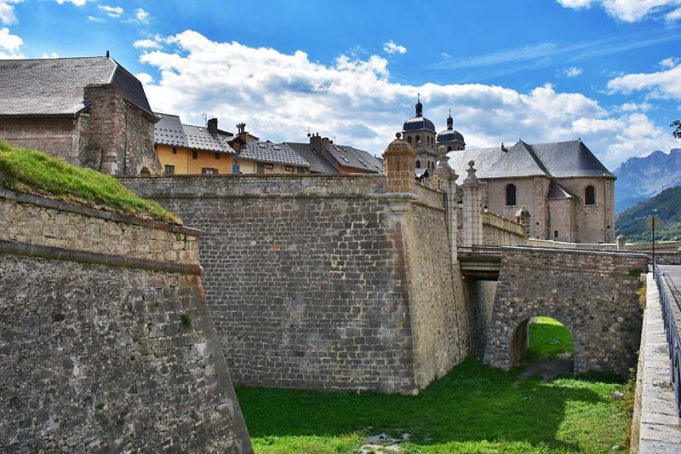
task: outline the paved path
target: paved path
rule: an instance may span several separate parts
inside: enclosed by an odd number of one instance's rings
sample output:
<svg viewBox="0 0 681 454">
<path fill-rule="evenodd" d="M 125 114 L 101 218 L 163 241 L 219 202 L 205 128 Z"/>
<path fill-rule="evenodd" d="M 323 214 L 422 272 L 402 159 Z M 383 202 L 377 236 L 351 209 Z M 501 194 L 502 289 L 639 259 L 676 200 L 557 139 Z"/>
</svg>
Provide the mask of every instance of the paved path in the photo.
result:
<svg viewBox="0 0 681 454">
<path fill-rule="evenodd" d="M 665 280 L 677 302 L 681 303 L 681 265 L 659 265 L 660 270 L 664 273 Z"/>
</svg>

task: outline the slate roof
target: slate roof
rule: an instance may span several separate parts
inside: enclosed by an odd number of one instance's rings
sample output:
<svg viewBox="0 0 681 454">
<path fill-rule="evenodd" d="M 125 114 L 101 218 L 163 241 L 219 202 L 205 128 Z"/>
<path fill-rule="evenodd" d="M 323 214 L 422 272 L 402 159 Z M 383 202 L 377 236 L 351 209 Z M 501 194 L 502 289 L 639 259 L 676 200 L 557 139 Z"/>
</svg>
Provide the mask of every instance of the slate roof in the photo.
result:
<svg viewBox="0 0 681 454">
<path fill-rule="evenodd" d="M 368 152 L 366 151 L 357 149 L 353 147 L 333 144 L 329 144 L 328 151 L 329 153 L 341 166 L 346 167 L 379 173 L 383 172 L 383 167 L 382 162 Z"/>
<path fill-rule="evenodd" d="M 155 144 L 159 144 L 177 147 L 183 147 L 191 149 L 204 150 L 219 153 L 225 153 L 234 154 L 237 152 L 230 146 L 229 142 L 233 135 L 219 130 L 217 135 L 211 134 L 206 127 L 182 124 L 179 116 L 169 114 L 157 113 L 155 114 L 160 120 L 155 124 L 154 135 Z"/>
<path fill-rule="evenodd" d="M 552 180 L 549 186 L 549 189 L 547 197 L 548 199 L 559 200 L 571 199 L 575 197 L 566 189 L 558 183 L 556 181 Z"/>
<path fill-rule="evenodd" d="M 403 131 L 427 130 L 435 133 L 435 128 L 433 122 L 427 118 L 420 116 L 418 116 L 407 120 L 403 123 Z"/>
<path fill-rule="evenodd" d="M 293 166 L 310 168 L 310 163 L 302 157 L 288 145 L 284 143 L 274 143 L 270 142 L 256 141 L 248 144 L 242 148 L 239 154 L 240 158 L 250 160 L 261 162 L 281 164 Z"/>
<path fill-rule="evenodd" d="M 155 124 L 154 135 L 154 140 L 156 144 L 159 144 L 171 146 L 188 147 L 188 142 L 184 132 L 183 126 L 180 120 L 179 116 L 166 114 L 156 113 L 156 115 L 161 119 Z"/>
<path fill-rule="evenodd" d="M 484 149 L 455 151 L 449 152 L 450 164 L 457 174 L 465 176 L 469 161 L 474 160 L 478 178 L 505 178 L 543 176 L 550 177 L 575 177 L 602 176 L 616 178 L 607 169 L 580 140 L 575 141 L 560 142 L 530 145 L 520 140 L 505 151 L 499 147 Z"/>
<path fill-rule="evenodd" d="M 333 174 L 338 174 L 339 172 L 333 164 L 320 154 L 313 151 L 309 143 L 297 143 L 285 142 L 285 144 L 289 146 L 304 159 L 310 164 L 310 172 L 314 173 Z"/>
<path fill-rule="evenodd" d="M 75 58 L 9 60 L 0 60 L 0 116 L 49 115 L 74 115 L 88 107 L 84 100 L 84 86 L 91 84 L 101 84 L 114 83 L 120 88 L 123 98 L 150 114 L 152 113 L 141 82 L 110 57 L 83 57 Z"/>
</svg>

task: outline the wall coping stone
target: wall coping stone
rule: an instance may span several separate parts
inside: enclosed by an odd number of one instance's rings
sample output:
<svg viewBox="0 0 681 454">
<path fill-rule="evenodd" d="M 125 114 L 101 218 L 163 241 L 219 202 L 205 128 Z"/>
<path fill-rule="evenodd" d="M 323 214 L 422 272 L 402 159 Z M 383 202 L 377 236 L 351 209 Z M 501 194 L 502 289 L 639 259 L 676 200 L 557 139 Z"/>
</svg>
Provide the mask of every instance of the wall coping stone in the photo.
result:
<svg viewBox="0 0 681 454">
<path fill-rule="evenodd" d="M 200 265 L 158 261 L 127 256 L 106 254 L 48 246 L 15 242 L 14 241 L 0 240 L 0 254 L 8 254 L 82 263 L 104 265 L 116 267 L 140 269 L 191 275 L 202 275 L 203 269 Z"/>
<path fill-rule="evenodd" d="M 536 247 L 525 246 L 501 246 L 501 250 L 516 250 L 526 252 L 541 252 L 558 251 L 562 253 L 566 253 L 580 255 L 613 255 L 629 257 L 637 257 L 642 258 L 647 256 L 646 254 L 623 251 L 607 250 L 609 251 L 597 250 L 571 249 L 567 248 Z"/>
<path fill-rule="evenodd" d="M 79 214 L 103 219 L 118 222 L 143 226 L 174 233 L 181 233 L 191 235 L 197 237 L 201 236 L 202 231 L 194 228 L 186 227 L 182 225 L 147 219 L 139 217 L 122 215 L 114 212 L 82 206 L 67 202 L 24 193 L 18 193 L 4 188 L 0 188 L 0 198 L 3 198 L 21 203 L 25 203 L 57 210 Z"/>
</svg>

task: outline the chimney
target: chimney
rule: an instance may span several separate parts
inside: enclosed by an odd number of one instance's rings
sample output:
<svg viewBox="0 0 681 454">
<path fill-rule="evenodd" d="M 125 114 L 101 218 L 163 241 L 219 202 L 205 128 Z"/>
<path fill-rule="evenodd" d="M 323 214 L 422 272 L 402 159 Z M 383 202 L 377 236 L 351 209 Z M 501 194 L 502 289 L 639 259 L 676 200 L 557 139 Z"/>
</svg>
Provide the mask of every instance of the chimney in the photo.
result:
<svg viewBox="0 0 681 454">
<path fill-rule="evenodd" d="M 207 121 L 207 128 L 210 133 L 214 135 L 217 135 L 218 129 L 218 119 L 216 118 L 212 118 Z"/>
<path fill-rule="evenodd" d="M 331 143 L 327 137 L 323 137 L 321 141 L 321 146 L 324 151 L 328 151 L 330 143 Z"/>
<path fill-rule="evenodd" d="M 314 153 L 321 153 L 322 149 L 322 140 L 318 133 L 311 136 L 310 137 L 310 147 Z"/>
<path fill-rule="evenodd" d="M 246 130 L 245 129 L 246 124 L 243 122 L 236 124 L 237 128 L 238 134 L 245 134 Z"/>
</svg>

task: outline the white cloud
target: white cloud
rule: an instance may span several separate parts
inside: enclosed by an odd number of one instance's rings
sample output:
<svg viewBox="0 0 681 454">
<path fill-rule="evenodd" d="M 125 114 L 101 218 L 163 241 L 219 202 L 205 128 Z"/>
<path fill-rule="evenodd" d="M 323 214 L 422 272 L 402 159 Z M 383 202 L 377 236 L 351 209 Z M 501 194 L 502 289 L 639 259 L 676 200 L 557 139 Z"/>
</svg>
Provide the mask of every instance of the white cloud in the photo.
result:
<svg viewBox="0 0 681 454">
<path fill-rule="evenodd" d="M 70 3 L 76 6 L 81 6 L 85 5 L 88 0 L 56 0 L 57 3 L 61 5 L 61 4 Z"/>
<path fill-rule="evenodd" d="M 641 20 L 648 16 L 654 15 L 660 13 L 667 13 L 666 20 L 675 20 L 681 18 L 681 8 L 670 12 L 670 10 L 681 4 L 681 0 L 557 0 L 562 6 L 575 9 L 587 8 L 594 4 L 601 5 L 609 15 L 619 20 L 626 22 L 636 22 Z"/>
<path fill-rule="evenodd" d="M 681 19 L 681 8 L 678 8 L 670 12 L 665 15 L 665 19 L 669 21 L 673 21 Z"/>
<path fill-rule="evenodd" d="M 142 40 L 138 40 L 133 43 L 133 47 L 140 49 L 158 49 L 162 48 L 162 44 L 159 41 L 151 39 L 140 39 Z"/>
<path fill-rule="evenodd" d="M 498 86 L 479 84 L 437 84 L 409 85 L 391 81 L 387 59 L 374 55 L 361 59 L 340 55 L 333 64 L 325 65 L 311 60 L 305 52 L 283 53 L 271 48 L 253 48 L 234 42 L 215 42 L 196 32 L 188 30 L 163 40 L 173 49 L 145 51 L 139 59 L 157 70 L 159 75 L 155 82 L 149 77 L 142 76 L 152 106 L 155 110 L 180 114 L 184 122 L 201 124 L 204 111 L 216 115 L 225 129 L 232 129 L 237 122 L 245 121 L 250 131 L 263 138 L 275 141 L 306 141 L 308 130 L 336 138 L 336 142 L 352 145 L 380 154 L 406 119 L 413 116 L 417 92 L 421 94 L 425 115 L 437 124 L 437 129 L 444 129 L 448 110 L 452 108 L 455 128 L 463 133 L 470 148 L 512 143 L 519 137 L 535 143 L 574 139 L 580 137 L 612 168 L 623 159 L 673 144 L 674 140 L 666 129 L 655 127 L 643 111 L 605 110 L 597 101 L 579 93 L 560 93 L 551 85 L 539 86 L 524 92 Z"/>
<path fill-rule="evenodd" d="M 14 8 L 14 4 L 20 3 L 23 0 L 0 0 L 0 24 L 10 25 L 17 22 L 16 16 Z"/>
<path fill-rule="evenodd" d="M 114 18 L 118 18 L 119 17 L 124 13 L 124 9 L 119 6 L 115 6 L 101 5 L 100 4 L 99 9 L 107 13 L 110 17 Z"/>
<path fill-rule="evenodd" d="M 618 109 L 624 112 L 631 112 L 640 111 L 645 112 L 654 109 L 652 105 L 646 102 L 640 103 L 628 102 L 621 105 Z"/>
<path fill-rule="evenodd" d="M 665 99 L 681 99 L 681 63 L 675 66 L 663 71 L 651 73 L 627 74 L 610 80 L 607 85 L 610 90 L 614 92 L 630 93 L 636 91 L 647 91 L 651 97 Z"/>
<path fill-rule="evenodd" d="M 672 57 L 668 57 L 660 61 L 659 65 L 663 68 L 671 68 L 675 66 L 676 66 L 679 61 L 677 58 Z"/>
<path fill-rule="evenodd" d="M 400 54 L 405 54 L 407 51 L 406 47 L 403 46 L 395 43 L 392 39 L 384 44 L 383 50 L 388 53 L 391 54 L 397 53 Z"/>
<path fill-rule="evenodd" d="M 567 68 L 564 73 L 566 77 L 570 77 L 570 78 L 579 76 L 583 72 L 581 68 L 574 66 L 573 67 Z"/>
<path fill-rule="evenodd" d="M 153 83 L 153 77 L 147 73 L 142 72 L 137 74 L 136 75 L 137 79 L 145 85 L 147 85 Z"/>
<path fill-rule="evenodd" d="M 24 58 L 20 51 L 21 47 L 23 44 L 23 39 L 16 35 L 11 34 L 9 28 L 5 27 L 0 28 L 0 58 Z"/>
<path fill-rule="evenodd" d="M 149 12 L 148 12 L 141 8 L 138 8 L 135 13 L 135 16 L 136 20 L 142 23 L 148 23 L 149 17 Z"/>
<path fill-rule="evenodd" d="M 96 22 L 103 22 L 103 19 L 93 16 L 87 16 L 87 18 L 89 21 Z"/>
</svg>

